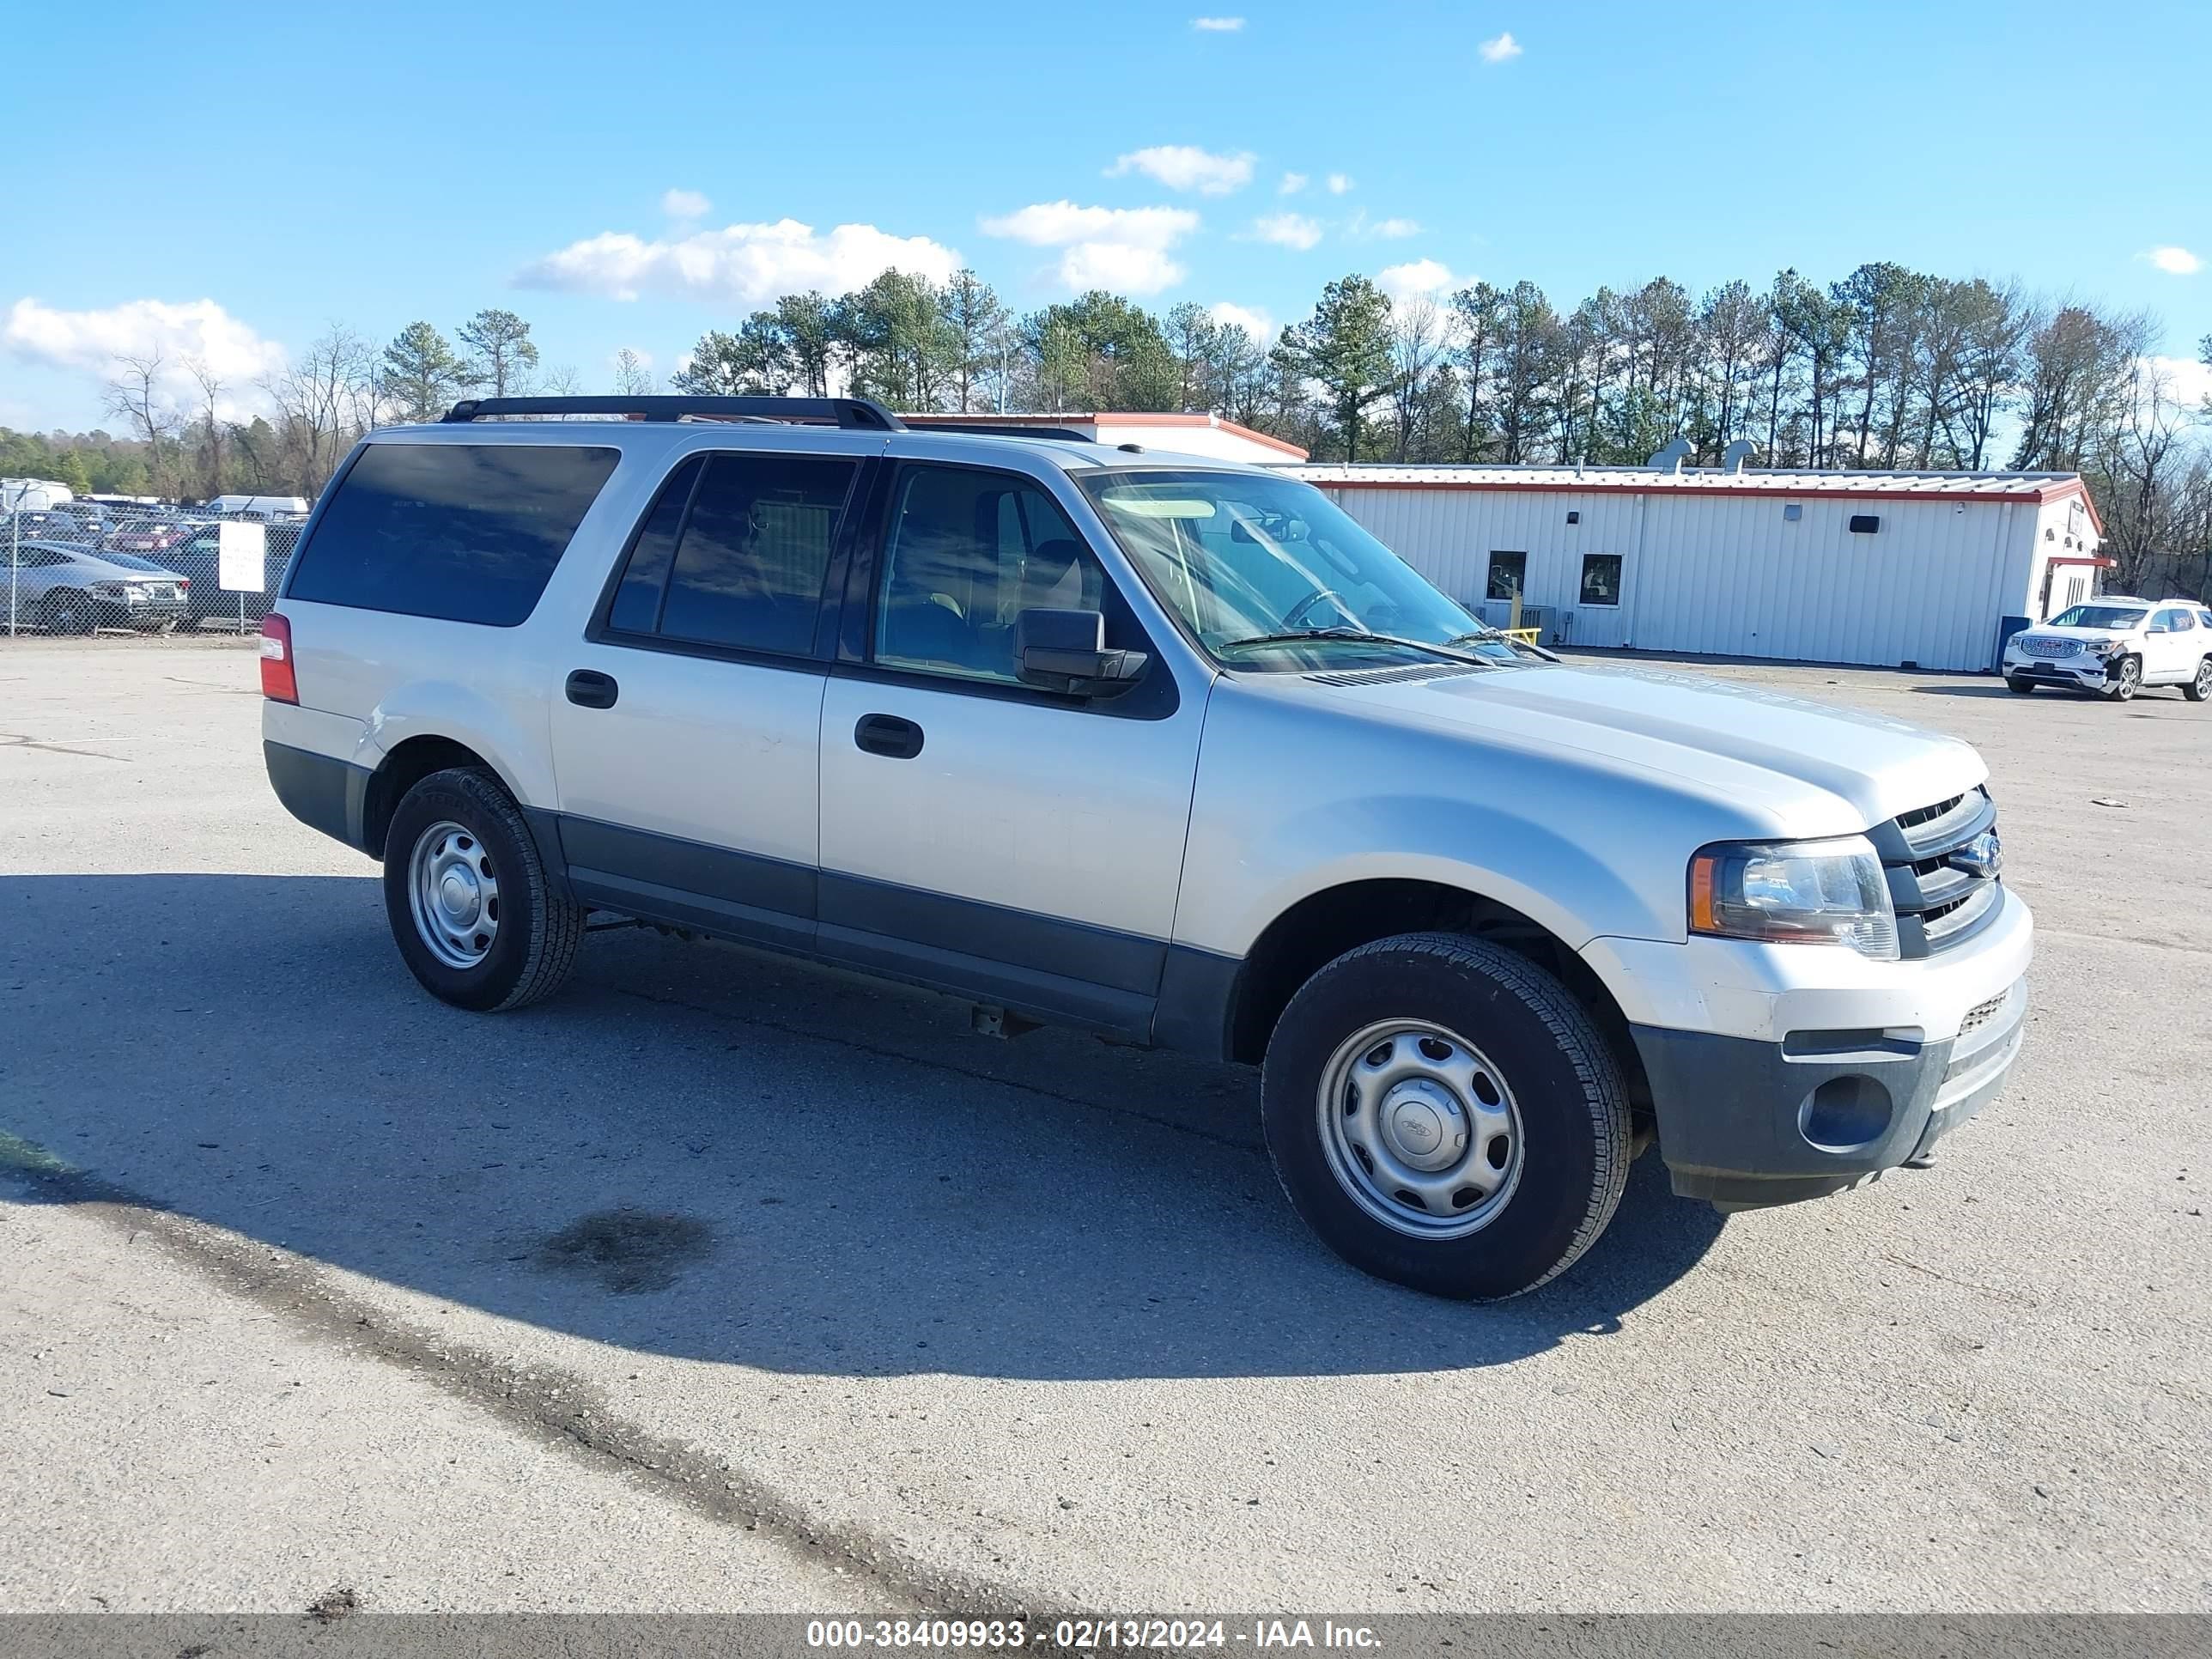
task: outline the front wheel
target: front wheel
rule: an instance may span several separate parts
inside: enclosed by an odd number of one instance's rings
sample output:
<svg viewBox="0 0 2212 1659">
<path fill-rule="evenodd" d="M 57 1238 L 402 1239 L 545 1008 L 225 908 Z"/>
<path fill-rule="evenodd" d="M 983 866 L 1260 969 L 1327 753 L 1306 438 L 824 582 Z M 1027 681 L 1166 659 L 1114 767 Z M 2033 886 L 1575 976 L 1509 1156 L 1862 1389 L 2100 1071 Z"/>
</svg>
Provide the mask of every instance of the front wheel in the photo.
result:
<svg viewBox="0 0 2212 1659">
<path fill-rule="evenodd" d="M 2141 689 L 2142 681 L 2142 669 L 2140 657 L 2130 656 L 2123 659 L 2112 676 L 2106 695 L 2112 700 L 2124 702 L 2133 699 Z"/>
<path fill-rule="evenodd" d="M 2192 679 L 2183 687 L 2184 696 L 2191 702 L 2202 702 L 2212 698 L 2212 657 L 2208 657 L 2200 663 Z"/>
<path fill-rule="evenodd" d="M 383 879 L 388 920 L 403 958 L 426 990 L 458 1006 L 481 1012 L 515 1008 L 550 995 L 569 977 L 583 932 L 584 909 L 550 884 L 533 838 L 519 809 L 495 777 L 477 768 L 436 772 L 416 783 L 401 800 L 386 833 Z"/>
<path fill-rule="evenodd" d="M 1286 1007 L 1267 1049 L 1261 1083 L 1265 1136 L 1278 1176 L 1298 1213 L 1339 1255 L 1376 1276 L 1455 1299 L 1498 1300 L 1535 1288 L 1569 1267 L 1601 1234 L 1620 1203 L 1629 1165 L 1629 1103 L 1619 1065 L 1589 1017 L 1553 976 L 1501 947 L 1461 934 L 1413 933 L 1382 939 L 1344 954 L 1316 972 Z"/>
<path fill-rule="evenodd" d="M 2035 685 L 2033 682 L 2020 678 L 2008 677 L 2005 683 L 2009 692 L 2019 695 L 2030 695 L 2035 690 Z"/>
</svg>

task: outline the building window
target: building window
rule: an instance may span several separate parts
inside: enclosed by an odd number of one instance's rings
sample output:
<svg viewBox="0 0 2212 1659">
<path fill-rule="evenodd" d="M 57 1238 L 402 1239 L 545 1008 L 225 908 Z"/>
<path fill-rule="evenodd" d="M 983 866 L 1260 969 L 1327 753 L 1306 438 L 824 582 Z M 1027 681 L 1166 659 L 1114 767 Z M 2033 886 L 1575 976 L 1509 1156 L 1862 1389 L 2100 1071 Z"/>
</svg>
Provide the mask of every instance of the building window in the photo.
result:
<svg viewBox="0 0 2212 1659">
<path fill-rule="evenodd" d="M 1510 601 L 1522 596 L 1524 591 L 1527 556 L 1526 551 L 1493 551 L 1490 554 L 1486 595 L 1486 600 Z"/>
<path fill-rule="evenodd" d="M 1618 605 L 1620 599 L 1623 561 L 1620 555 L 1591 554 L 1583 559 L 1580 588 L 1580 603 L 1584 605 Z"/>
</svg>

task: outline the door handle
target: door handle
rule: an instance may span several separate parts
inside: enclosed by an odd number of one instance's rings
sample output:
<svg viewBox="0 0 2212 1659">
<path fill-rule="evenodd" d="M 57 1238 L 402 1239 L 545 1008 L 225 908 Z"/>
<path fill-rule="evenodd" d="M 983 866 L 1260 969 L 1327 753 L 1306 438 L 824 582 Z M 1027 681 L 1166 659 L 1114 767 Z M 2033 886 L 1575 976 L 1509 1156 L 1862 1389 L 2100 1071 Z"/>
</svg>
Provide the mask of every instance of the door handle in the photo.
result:
<svg viewBox="0 0 2212 1659">
<path fill-rule="evenodd" d="M 618 684 L 612 676 L 595 671 L 579 669 L 568 675 L 565 689 L 568 701 L 580 707 L 604 709 L 614 707 L 618 698 Z"/>
<path fill-rule="evenodd" d="M 880 714 L 864 714 L 854 728 L 854 742 L 863 751 L 893 758 L 912 758 L 921 754 L 924 742 L 923 730 L 915 722 L 900 717 Z"/>
</svg>

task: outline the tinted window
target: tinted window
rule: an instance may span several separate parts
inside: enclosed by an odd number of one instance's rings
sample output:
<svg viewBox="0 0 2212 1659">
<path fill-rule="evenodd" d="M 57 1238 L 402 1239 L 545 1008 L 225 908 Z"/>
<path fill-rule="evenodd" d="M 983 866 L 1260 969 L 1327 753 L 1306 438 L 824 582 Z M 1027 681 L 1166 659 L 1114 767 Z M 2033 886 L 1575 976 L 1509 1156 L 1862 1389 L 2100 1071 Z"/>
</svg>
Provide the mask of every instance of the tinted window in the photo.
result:
<svg viewBox="0 0 2212 1659">
<path fill-rule="evenodd" d="M 2156 625 L 2164 627 L 2172 633 L 2190 630 L 2193 626 L 2189 611 L 2177 608 L 2159 612 L 2154 620 Z"/>
<path fill-rule="evenodd" d="M 1489 600 L 1509 601 L 1522 595 L 1524 590 L 1527 555 L 1524 551 L 1493 551 L 1490 556 L 1486 597 Z"/>
<path fill-rule="evenodd" d="M 517 625 L 529 617 L 583 516 L 617 463 L 618 451 L 604 447 L 392 443 L 370 445 L 349 469 L 298 562 L 288 593 L 298 599 L 498 626 Z"/>
<path fill-rule="evenodd" d="M 888 537 L 876 623 L 874 660 L 884 666 L 1016 683 L 1015 621 L 1024 608 L 1104 611 L 1109 645 L 1142 648 L 1142 637 L 1082 538 L 1049 496 L 1016 476 L 970 470 L 916 467 L 902 475 Z"/>
<path fill-rule="evenodd" d="M 1622 556 L 1608 555 L 1588 555 L 1583 560 L 1579 603 L 1587 605 L 1614 605 L 1619 604 L 1622 567 Z"/>
<path fill-rule="evenodd" d="M 623 631 L 649 635 L 658 628 L 660 600 L 684 513 L 704 461 L 694 456 L 672 474 L 651 507 L 634 544 L 609 614 L 609 627 Z"/>
<path fill-rule="evenodd" d="M 794 655 L 811 653 L 832 544 L 856 464 L 843 459 L 776 455 L 719 454 L 708 458 L 677 543 L 660 607 L 659 634 L 672 639 Z"/>
</svg>

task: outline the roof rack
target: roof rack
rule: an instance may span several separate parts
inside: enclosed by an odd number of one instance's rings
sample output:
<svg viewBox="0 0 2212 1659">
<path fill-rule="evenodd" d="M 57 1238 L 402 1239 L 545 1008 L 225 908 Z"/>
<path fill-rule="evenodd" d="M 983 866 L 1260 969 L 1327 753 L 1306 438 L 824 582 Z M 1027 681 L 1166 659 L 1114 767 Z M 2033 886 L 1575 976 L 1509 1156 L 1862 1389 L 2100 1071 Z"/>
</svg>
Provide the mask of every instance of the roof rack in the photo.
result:
<svg viewBox="0 0 2212 1659">
<path fill-rule="evenodd" d="M 1075 441 L 1087 443 L 1099 441 L 1089 434 L 1073 428 L 1007 422 L 994 422 L 943 418 L 933 416 L 917 416 L 906 422 L 908 430 L 945 432 L 949 434 Z"/>
<path fill-rule="evenodd" d="M 466 423 L 485 418 L 531 416 L 594 416 L 649 421 L 702 420 L 735 422 L 758 421 L 834 425 L 848 429 L 898 432 L 907 429 L 898 417 L 872 399 L 848 397 L 833 398 L 748 396 L 576 396 L 500 398 L 459 401 L 443 418 L 444 423 Z"/>
</svg>

